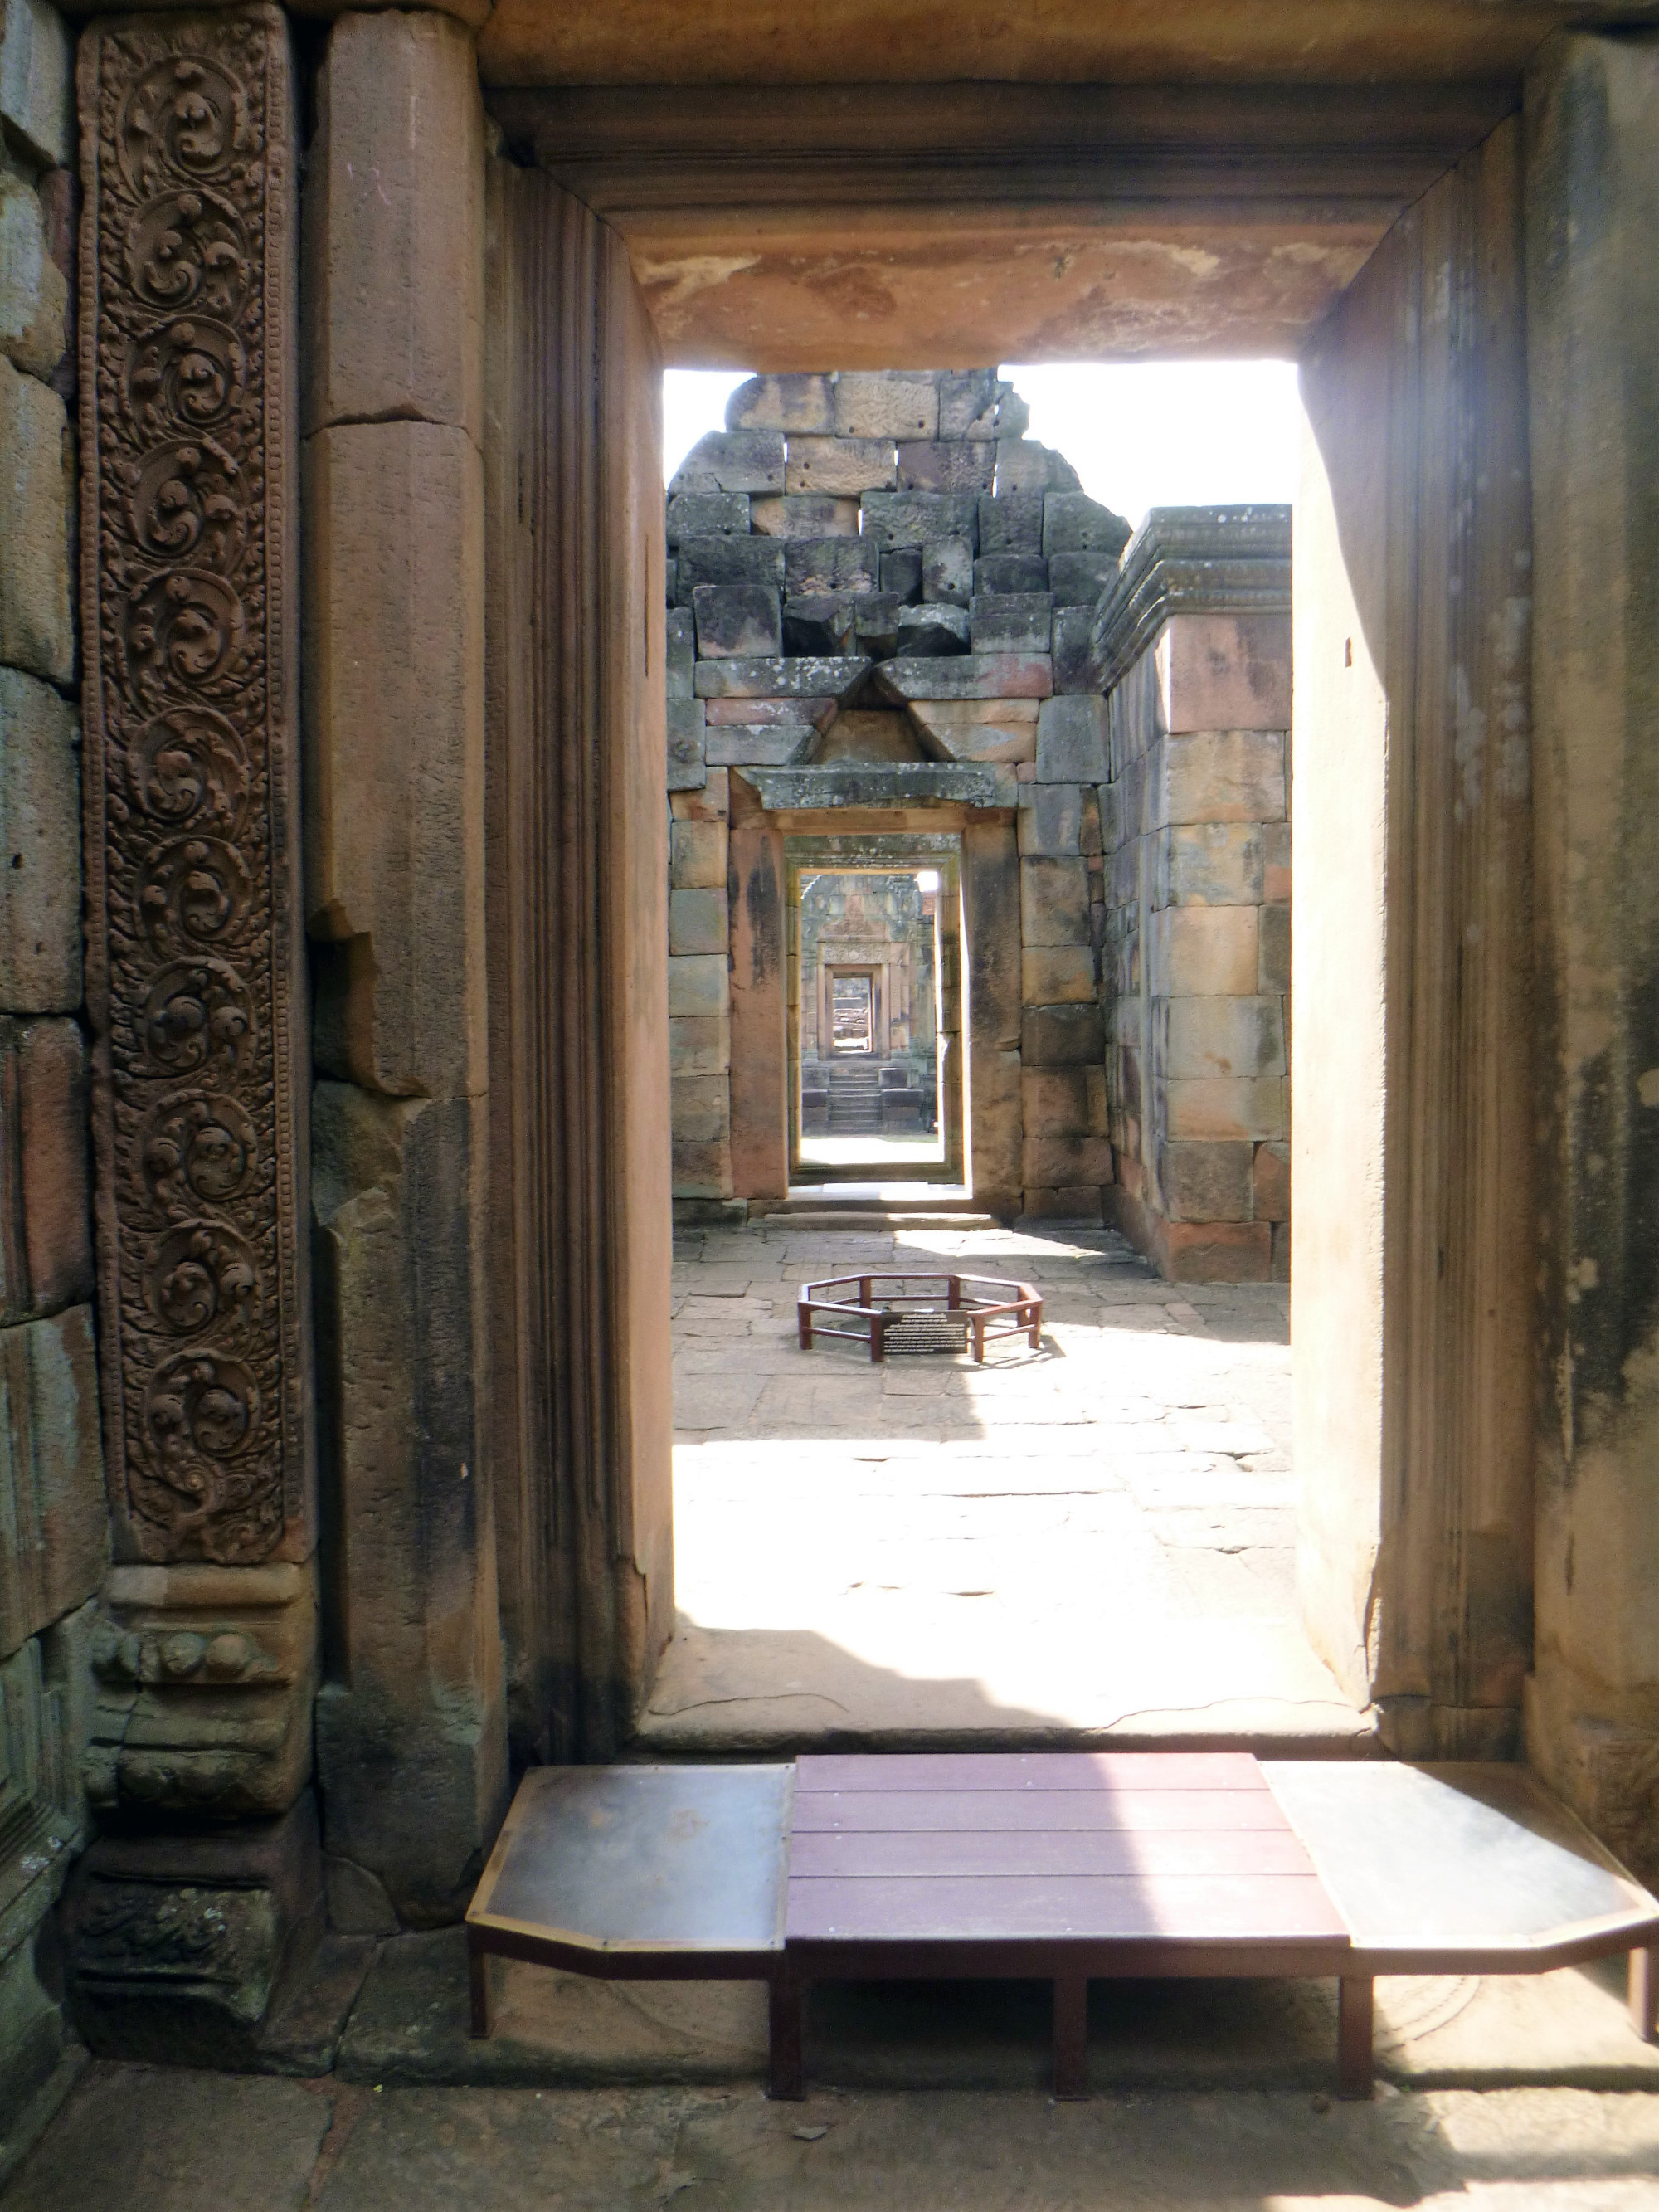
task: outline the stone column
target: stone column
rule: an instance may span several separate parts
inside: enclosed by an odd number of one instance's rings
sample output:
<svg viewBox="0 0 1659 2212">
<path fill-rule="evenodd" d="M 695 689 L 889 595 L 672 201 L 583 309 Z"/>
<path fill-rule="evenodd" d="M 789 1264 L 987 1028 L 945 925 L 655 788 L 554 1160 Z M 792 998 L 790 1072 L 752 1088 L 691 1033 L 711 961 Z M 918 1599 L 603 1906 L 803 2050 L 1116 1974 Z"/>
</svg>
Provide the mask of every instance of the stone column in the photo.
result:
<svg viewBox="0 0 1659 2212">
<path fill-rule="evenodd" d="M 731 1142 L 733 1194 L 743 1200 L 782 1200 L 788 1188 L 787 1077 L 783 838 L 740 774 L 733 773 L 728 868 L 731 954 Z"/>
<path fill-rule="evenodd" d="M 1408 1757 L 1512 1756 L 1530 1650 L 1532 1436 L 1529 1328 L 1534 1267 L 1530 889 L 1530 568 L 1518 123 L 1501 125 L 1400 220 L 1314 337 L 1301 369 L 1310 432 L 1295 522 L 1294 695 L 1297 917 L 1292 957 L 1292 1297 L 1303 1604 L 1310 1634 L 1351 1697 L 1382 1707 L 1385 1741 Z"/>
<path fill-rule="evenodd" d="M 385 11 L 337 18 L 322 61 L 305 190 L 303 397 L 306 510 L 307 915 L 315 947 L 315 1176 L 325 1522 L 331 1547 L 327 1679 L 318 1705 L 319 1773 L 336 1920 L 369 1929 L 453 1917 L 465 1905 L 503 1809 L 507 1762 L 490 1477 L 483 1427 L 487 1155 L 483 849 L 483 125 L 471 36 L 447 15 Z"/>
<path fill-rule="evenodd" d="M 246 2056 L 273 1993 L 315 1941 L 322 1905 L 309 1779 L 316 1624 L 307 1179 L 307 1040 L 299 880 L 295 430 L 295 226 L 292 66 L 281 12 L 258 6 L 195 16 L 158 14 L 88 29 L 82 46 L 81 397 L 84 801 L 105 1451 L 116 1555 L 93 1649 L 100 1690 L 88 1771 L 92 1800 L 117 1827 L 82 1861 L 65 1914 L 73 1990 L 94 2045 L 187 2047 Z"/>
<path fill-rule="evenodd" d="M 1527 102 L 1527 267 L 1535 526 L 1535 837 L 1541 1150 L 1535 1673 L 1529 1686 L 1528 1749 L 1548 1778 L 1650 1884 L 1659 1877 L 1659 639 L 1653 600 L 1659 565 L 1659 40 L 1562 37 L 1543 51 L 1528 79 Z"/>
</svg>

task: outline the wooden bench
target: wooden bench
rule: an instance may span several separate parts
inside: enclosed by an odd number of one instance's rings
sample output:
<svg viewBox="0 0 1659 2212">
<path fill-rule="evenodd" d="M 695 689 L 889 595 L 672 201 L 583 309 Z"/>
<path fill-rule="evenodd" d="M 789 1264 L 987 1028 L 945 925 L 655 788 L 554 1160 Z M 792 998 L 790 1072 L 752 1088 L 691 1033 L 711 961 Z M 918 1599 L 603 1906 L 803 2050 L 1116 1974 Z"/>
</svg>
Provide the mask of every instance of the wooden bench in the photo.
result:
<svg viewBox="0 0 1659 2212">
<path fill-rule="evenodd" d="M 475 2035 L 489 2033 L 489 1955 L 502 1954 L 610 1978 L 755 1978 L 769 1985 L 772 2094 L 804 2094 L 804 1995 L 813 1979 L 1015 1977 L 1052 1981 L 1055 2094 L 1086 2094 L 1086 1996 L 1092 1978 L 1322 1977 L 1339 1982 L 1338 2089 L 1346 2097 L 1372 2091 L 1372 1990 L 1376 1975 L 1526 1972 L 1628 1951 L 1633 2027 L 1653 2035 L 1659 1907 L 1524 1768 L 1492 1765 L 1409 1766 L 1386 1762 L 1258 1762 L 1246 1753 L 886 1754 L 803 1758 L 793 1765 L 547 1768 L 526 1776 L 467 1917 Z"/>
</svg>

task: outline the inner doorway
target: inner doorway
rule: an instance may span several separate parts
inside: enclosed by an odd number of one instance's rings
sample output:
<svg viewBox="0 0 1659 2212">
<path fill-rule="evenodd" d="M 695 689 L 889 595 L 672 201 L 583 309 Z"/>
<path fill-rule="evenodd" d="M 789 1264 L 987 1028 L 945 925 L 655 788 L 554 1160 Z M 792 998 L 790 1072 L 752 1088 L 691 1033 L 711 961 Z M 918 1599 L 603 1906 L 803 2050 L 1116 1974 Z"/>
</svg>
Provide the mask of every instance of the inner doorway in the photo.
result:
<svg viewBox="0 0 1659 2212">
<path fill-rule="evenodd" d="M 791 1186 L 846 1182 L 961 1184 L 964 1180 L 963 1092 L 966 1057 L 961 1024 L 959 837 L 915 834 L 791 838 L 785 841 L 787 903 Z"/>
</svg>

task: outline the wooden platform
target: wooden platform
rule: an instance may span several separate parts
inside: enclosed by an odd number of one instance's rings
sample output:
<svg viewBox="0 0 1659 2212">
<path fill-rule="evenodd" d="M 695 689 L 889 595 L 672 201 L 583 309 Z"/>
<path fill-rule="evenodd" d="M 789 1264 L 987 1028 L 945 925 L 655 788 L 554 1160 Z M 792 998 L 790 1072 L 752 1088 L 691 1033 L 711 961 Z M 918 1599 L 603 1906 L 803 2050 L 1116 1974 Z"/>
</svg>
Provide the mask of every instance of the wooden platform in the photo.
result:
<svg viewBox="0 0 1659 2212">
<path fill-rule="evenodd" d="M 793 1765 L 537 1769 L 525 1778 L 468 1915 L 475 2034 L 489 2033 L 487 1957 L 495 1953 L 609 1977 L 765 1979 L 770 1989 L 773 2094 L 804 2094 L 803 1995 L 813 1979 L 1019 1976 L 1054 1982 L 1055 2094 L 1085 2094 L 1087 1982 L 1098 1977 L 1330 1977 L 1340 1982 L 1339 2086 L 1343 2095 L 1369 2095 L 1372 2084 L 1372 1982 L 1376 1974 L 1534 1972 L 1580 1960 L 1629 1952 L 1633 2027 L 1653 2035 L 1659 1907 L 1523 1767 L 1257 1761 L 1247 1754 L 1174 1753 L 805 1756 Z"/>
</svg>

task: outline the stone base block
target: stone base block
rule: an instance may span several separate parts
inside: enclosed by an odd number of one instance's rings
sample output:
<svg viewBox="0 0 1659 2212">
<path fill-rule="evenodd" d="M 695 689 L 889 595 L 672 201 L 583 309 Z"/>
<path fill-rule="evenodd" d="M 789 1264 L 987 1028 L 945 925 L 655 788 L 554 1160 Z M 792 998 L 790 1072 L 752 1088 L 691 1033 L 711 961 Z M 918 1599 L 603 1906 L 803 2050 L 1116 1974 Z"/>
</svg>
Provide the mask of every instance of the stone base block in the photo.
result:
<svg viewBox="0 0 1659 2212">
<path fill-rule="evenodd" d="M 675 1228 L 730 1227 L 744 1225 L 750 1218 L 750 1206 L 747 1200 L 736 1198 L 717 1199 L 676 1196 L 672 1200 L 672 1218 Z"/>
<path fill-rule="evenodd" d="M 1177 1281 L 1231 1282 L 1267 1281 L 1272 1279 L 1272 1226 L 1265 1223 L 1166 1222 L 1154 1216 L 1152 1247 L 1149 1254 L 1166 1279 Z"/>
<path fill-rule="evenodd" d="M 1097 1224 L 1103 1219 L 1102 1190 L 1098 1184 L 1047 1188 L 1027 1188 L 1024 1194 L 1024 1212 L 1027 1218 Z"/>
<path fill-rule="evenodd" d="M 184 1835 L 106 1836 L 92 1844 L 72 1875 L 62 1910 L 70 2002 L 75 2021 L 95 2057 L 247 2071 L 261 2067 L 261 2029 L 301 1981 L 324 1933 L 325 1893 L 315 1804 L 307 1791 L 279 1820 Z"/>
</svg>

